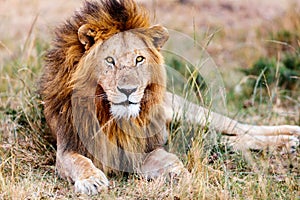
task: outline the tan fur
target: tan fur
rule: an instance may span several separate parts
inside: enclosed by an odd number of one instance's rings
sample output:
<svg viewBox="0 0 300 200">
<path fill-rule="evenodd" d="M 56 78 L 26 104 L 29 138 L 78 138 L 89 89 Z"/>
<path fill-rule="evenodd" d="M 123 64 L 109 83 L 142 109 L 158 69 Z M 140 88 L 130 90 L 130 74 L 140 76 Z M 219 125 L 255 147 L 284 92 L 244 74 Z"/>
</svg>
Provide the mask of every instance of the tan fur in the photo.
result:
<svg viewBox="0 0 300 200">
<path fill-rule="evenodd" d="M 164 60 L 158 51 L 168 38 L 167 30 L 159 26 L 150 27 L 147 13 L 132 0 L 121 1 L 108 0 L 106 1 L 86 1 L 84 7 L 62 26 L 58 27 L 52 49 L 47 53 L 45 69 L 40 82 L 40 93 L 44 102 L 46 120 L 57 140 L 57 159 L 56 164 L 57 170 L 61 177 L 65 178 L 75 183 L 75 191 L 90 194 L 95 194 L 104 186 L 108 186 L 108 180 L 101 170 L 108 172 L 116 171 L 137 172 L 147 175 L 146 172 L 141 171 L 146 156 L 153 151 L 162 147 L 166 139 L 166 120 L 162 105 L 164 99 L 166 79 L 165 70 L 162 66 Z M 124 87 L 134 85 L 138 87 L 136 93 L 143 97 L 139 100 L 140 110 L 138 116 L 134 117 L 116 119 L 111 113 L 111 107 L 115 106 L 114 96 L 118 91 L 118 87 Z M 114 67 L 114 71 L 107 66 L 104 55 L 109 52 L 109 56 L 114 56 L 120 65 Z M 134 60 L 141 53 L 147 60 L 140 66 L 135 66 Z M 121 43 L 127 47 L 123 51 L 117 52 Z M 161 161 L 167 164 L 174 162 L 174 158 Z M 133 81 L 140 79 L 140 82 Z M 177 159 L 177 163 L 182 163 Z"/>
<path fill-rule="evenodd" d="M 46 62 L 44 72 L 41 78 L 39 91 L 44 101 L 45 116 L 53 134 L 57 140 L 57 156 L 56 167 L 60 176 L 75 183 L 75 191 L 80 193 L 95 194 L 110 184 L 104 173 L 120 171 L 140 173 L 148 178 L 152 178 L 165 174 L 175 174 L 186 173 L 181 162 L 176 156 L 165 151 L 162 147 L 166 140 L 167 134 L 166 123 L 176 116 L 183 117 L 188 120 L 204 126 L 208 121 L 219 131 L 227 135 L 233 135 L 238 139 L 245 137 L 251 137 L 249 147 L 261 147 L 268 142 L 267 133 L 273 136 L 281 132 L 292 134 L 299 134 L 299 127 L 286 126 L 277 128 L 267 127 L 254 127 L 253 131 L 249 125 L 244 125 L 223 116 L 213 113 L 207 118 L 208 111 L 203 108 L 189 103 L 187 112 L 183 112 L 184 99 L 166 92 L 166 75 L 163 66 L 163 59 L 159 51 L 168 38 L 167 30 L 160 26 L 150 26 L 147 12 L 132 0 L 105 0 L 101 1 L 86 1 L 82 9 L 74 14 L 66 23 L 56 29 L 53 46 L 46 55 Z M 267 141 L 260 146 L 255 143 L 255 131 Z M 295 139 L 291 137 L 280 140 L 290 144 Z M 144 58 L 143 62 L 139 63 L 135 60 L 142 54 Z M 214 119 L 221 119 L 221 122 L 214 123 Z M 247 130 L 254 137 L 246 136 Z"/>
<path fill-rule="evenodd" d="M 166 119 L 171 121 L 174 116 L 178 119 L 184 119 L 190 122 L 200 125 L 204 127 L 208 125 L 222 134 L 224 140 L 227 140 L 235 149 L 240 150 L 258 149 L 273 148 L 273 149 L 280 148 L 283 152 L 288 153 L 294 152 L 299 143 L 298 137 L 300 136 L 300 127 L 298 126 L 287 125 L 275 126 L 256 126 L 248 124 L 244 124 L 229 118 L 187 101 L 181 97 L 170 93 L 166 93 L 166 99 L 165 97 L 164 107 L 167 114 Z"/>
</svg>

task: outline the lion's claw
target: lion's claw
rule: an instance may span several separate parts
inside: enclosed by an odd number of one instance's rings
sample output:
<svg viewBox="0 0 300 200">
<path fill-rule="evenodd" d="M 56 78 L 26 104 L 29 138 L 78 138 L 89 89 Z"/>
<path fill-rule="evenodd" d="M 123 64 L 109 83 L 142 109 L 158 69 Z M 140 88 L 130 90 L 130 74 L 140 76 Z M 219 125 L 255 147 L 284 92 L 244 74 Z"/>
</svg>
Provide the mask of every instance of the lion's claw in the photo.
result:
<svg viewBox="0 0 300 200">
<path fill-rule="evenodd" d="M 108 180 L 102 171 L 99 170 L 97 174 L 88 178 L 75 181 L 75 192 L 78 193 L 90 195 L 95 195 L 99 193 L 102 190 L 108 187 L 109 186 L 109 182 Z"/>
</svg>

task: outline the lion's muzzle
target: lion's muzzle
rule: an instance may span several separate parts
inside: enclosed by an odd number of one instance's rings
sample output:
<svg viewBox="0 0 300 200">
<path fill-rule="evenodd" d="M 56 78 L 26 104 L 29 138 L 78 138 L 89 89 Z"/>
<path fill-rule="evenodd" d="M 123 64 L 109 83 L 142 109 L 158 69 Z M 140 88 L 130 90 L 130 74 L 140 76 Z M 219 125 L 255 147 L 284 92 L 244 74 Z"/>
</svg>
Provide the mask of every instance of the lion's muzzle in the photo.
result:
<svg viewBox="0 0 300 200">
<path fill-rule="evenodd" d="M 142 96 L 138 94 L 138 87 L 134 86 L 125 86 L 121 87 L 117 86 L 117 89 L 118 97 L 114 99 L 115 100 L 111 102 L 111 108 L 110 110 L 112 115 L 117 118 L 121 118 L 126 117 L 124 118 L 136 117 L 139 115 L 140 109 L 140 102 L 142 98 Z"/>
</svg>

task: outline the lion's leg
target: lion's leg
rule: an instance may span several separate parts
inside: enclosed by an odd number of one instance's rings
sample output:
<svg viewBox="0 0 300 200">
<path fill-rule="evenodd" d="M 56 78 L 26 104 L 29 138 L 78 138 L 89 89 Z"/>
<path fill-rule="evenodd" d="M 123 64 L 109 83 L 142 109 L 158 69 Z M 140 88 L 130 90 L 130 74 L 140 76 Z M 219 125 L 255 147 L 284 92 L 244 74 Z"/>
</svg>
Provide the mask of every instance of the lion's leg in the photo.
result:
<svg viewBox="0 0 300 200">
<path fill-rule="evenodd" d="M 231 136 L 224 136 L 224 140 L 228 141 L 234 148 L 234 149 L 241 150 L 253 149 L 260 150 L 264 149 L 268 147 L 272 149 L 280 148 L 282 153 L 294 153 L 296 148 L 299 144 L 299 140 L 297 137 L 288 135 L 267 136 L 262 136 L 247 134 L 247 133 L 243 135 Z"/>
<path fill-rule="evenodd" d="M 140 172 L 142 176 L 148 179 L 155 179 L 160 177 L 164 177 L 168 179 L 171 179 L 183 174 L 188 174 L 188 172 L 184 167 L 182 163 L 177 156 L 164 150 L 159 148 L 149 153 L 143 163 L 141 167 L 141 172 Z"/>
<path fill-rule="evenodd" d="M 299 145 L 299 140 L 296 136 L 300 136 L 300 126 L 281 125 L 283 126 L 255 126 L 247 124 L 242 124 L 237 121 L 211 111 L 202 107 L 189 102 L 178 96 L 168 93 L 166 97 L 165 103 L 166 113 L 169 120 L 171 120 L 175 115 L 179 119 L 184 119 L 192 123 L 200 124 L 198 125 L 203 126 L 209 126 L 214 129 L 226 136 L 234 144 L 237 149 L 263 149 L 267 147 L 285 147 L 289 152 L 293 152 L 295 146 Z"/>
<path fill-rule="evenodd" d="M 226 117 L 218 114 L 212 113 L 212 116 L 219 120 L 216 122 L 212 117 L 211 121 L 211 126 L 223 134 L 228 140 L 233 147 L 239 150 L 254 149 L 264 149 L 268 147 L 275 148 L 280 148 L 283 152 L 287 153 L 291 153 L 295 152 L 295 148 L 299 145 L 299 139 L 296 137 L 300 135 L 300 127 L 298 126 L 285 125 L 277 126 L 257 126 L 246 124 L 242 124 L 236 121 Z"/>
<path fill-rule="evenodd" d="M 56 164 L 57 170 L 60 176 L 69 180 L 75 183 L 75 192 L 87 194 L 92 195 L 96 194 L 102 189 L 108 186 L 109 184 L 108 180 L 103 172 L 99 169 L 95 167 L 91 160 L 77 153 L 73 152 L 62 152 L 58 150 L 57 153 L 57 157 Z"/>
</svg>

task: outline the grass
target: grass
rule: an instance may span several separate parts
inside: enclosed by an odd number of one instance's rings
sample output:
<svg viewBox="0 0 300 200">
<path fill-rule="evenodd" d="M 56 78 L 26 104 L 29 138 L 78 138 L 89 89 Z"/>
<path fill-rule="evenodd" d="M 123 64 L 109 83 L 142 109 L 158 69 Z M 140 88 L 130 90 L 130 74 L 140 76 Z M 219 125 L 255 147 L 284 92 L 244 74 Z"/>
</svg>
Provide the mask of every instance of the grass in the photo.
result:
<svg viewBox="0 0 300 200">
<path fill-rule="evenodd" d="M 300 172 L 300 151 L 298 147 L 295 155 L 282 155 L 277 152 L 262 151 L 258 152 L 251 152 L 251 163 L 246 155 L 234 151 L 229 147 L 224 145 L 219 137 L 215 138 L 215 142 L 206 143 L 202 136 L 210 134 L 208 130 L 199 130 L 188 125 L 174 124 L 172 131 L 173 141 L 180 141 L 180 133 L 193 135 L 185 146 L 180 155 L 185 164 L 192 174 L 192 179 L 183 179 L 178 184 L 166 183 L 160 180 L 148 182 L 140 179 L 134 175 L 123 177 L 116 176 L 111 178 L 112 187 L 95 197 L 79 196 L 73 192 L 73 185 L 55 176 L 55 149 L 48 140 L 48 131 L 42 112 L 41 102 L 36 92 L 36 83 L 41 69 L 43 53 L 48 47 L 49 40 L 45 41 L 40 37 L 29 32 L 24 47 L 0 63 L 0 78 L 1 82 L 0 89 L 0 199 L 126 199 L 298 199 L 300 195 Z M 277 111 L 278 107 L 266 94 L 256 101 L 254 106 L 244 108 L 242 102 L 252 97 L 236 96 L 235 92 L 229 91 L 229 110 L 235 118 L 251 123 L 268 124 L 299 124 L 299 116 L 280 116 Z M 292 110 L 299 109 L 299 97 L 279 96 L 281 101 L 289 101 L 285 105 L 285 110 Z M 280 93 L 280 89 L 270 88 Z"/>
</svg>

